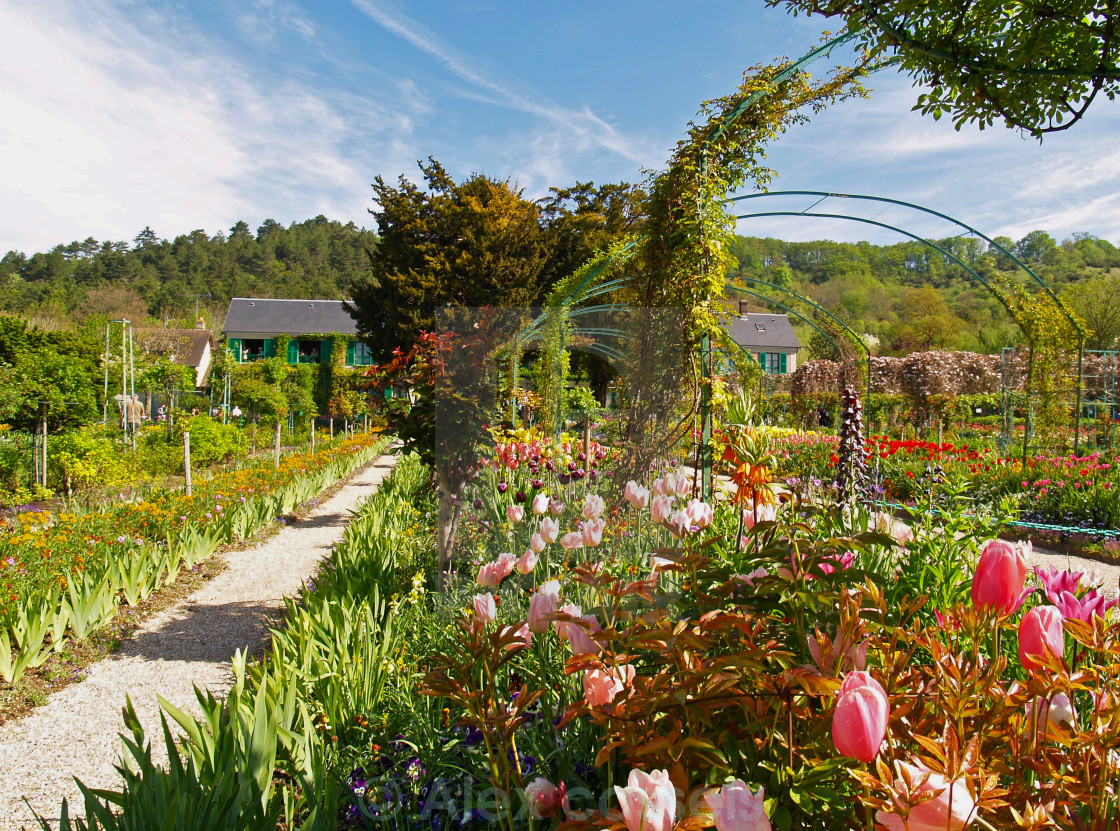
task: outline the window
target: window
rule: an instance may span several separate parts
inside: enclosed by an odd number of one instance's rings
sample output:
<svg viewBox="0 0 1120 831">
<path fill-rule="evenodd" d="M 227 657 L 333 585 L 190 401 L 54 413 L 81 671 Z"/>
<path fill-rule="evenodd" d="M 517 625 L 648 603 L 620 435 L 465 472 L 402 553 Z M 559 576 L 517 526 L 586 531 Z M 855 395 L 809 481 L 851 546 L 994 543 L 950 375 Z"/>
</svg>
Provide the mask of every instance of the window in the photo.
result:
<svg viewBox="0 0 1120 831">
<path fill-rule="evenodd" d="M 368 366 L 374 364 L 372 353 L 368 345 L 359 341 L 353 341 L 348 344 L 347 355 L 347 364 L 353 366 Z"/>
<path fill-rule="evenodd" d="M 757 332 L 766 332 L 765 324 L 756 322 L 754 325 Z"/>
</svg>

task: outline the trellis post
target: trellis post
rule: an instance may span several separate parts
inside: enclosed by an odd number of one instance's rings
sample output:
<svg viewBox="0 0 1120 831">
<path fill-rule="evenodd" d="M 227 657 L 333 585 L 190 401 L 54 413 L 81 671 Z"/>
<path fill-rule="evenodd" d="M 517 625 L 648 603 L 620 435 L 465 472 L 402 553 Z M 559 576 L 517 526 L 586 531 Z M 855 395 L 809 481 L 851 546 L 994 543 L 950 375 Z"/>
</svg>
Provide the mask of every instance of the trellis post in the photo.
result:
<svg viewBox="0 0 1120 831">
<path fill-rule="evenodd" d="M 712 369 L 712 353 L 710 335 L 706 331 L 702 334 L 700 343 L 701 355 L 701 438 L 702 499 L 706 502 L 710 502 L 712 497 L 712 451 L 711 447 L 713 419 L 711 397 Z"/>
</svg>

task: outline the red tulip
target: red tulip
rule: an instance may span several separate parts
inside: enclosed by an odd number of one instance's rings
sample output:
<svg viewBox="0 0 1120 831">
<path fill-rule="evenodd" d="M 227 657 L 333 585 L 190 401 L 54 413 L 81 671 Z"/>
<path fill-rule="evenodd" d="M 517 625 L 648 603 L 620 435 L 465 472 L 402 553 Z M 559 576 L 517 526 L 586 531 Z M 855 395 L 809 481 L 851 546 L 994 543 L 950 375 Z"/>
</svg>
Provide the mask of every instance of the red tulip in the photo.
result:
<svg viewBox="0 0 1120 831">
<path fill-rule="evenodd" d="M 1025 669 L 1032 671 L 1043 669 L 1042 665 L 1030 656 L 1037 658 L 1050 654 L 1060 659 L 1064 654 L 1064 640 L 1063 617 L 1060 611 L 1053 606 L 1041 606 L 1030 609 L 1023 617 L 1018 628 L 1019 645 L 1018 650 L 1020 660 Z"/>
<path fill-rule="evenodd" d="M 869 673 L 862 671 L 852 671 L 846 676 L 839 690 L 833 718 L 832 733 L 835 746 L 842 755 L 868 763 L 875 758 L 885 737 L 890 710 L 886 694 L 882 687 Z"/>
<path fill-rule="evenodd" d="M 979 608 L 993 609 L 1005 615 L 1016 610 L 1021 602 L 1027 571 L 1026 559 L 1021 549 L 1003 540 L 991 540 L 984 548 L 975 572 L 971 590 L 972 603 Z"/>
</svg>

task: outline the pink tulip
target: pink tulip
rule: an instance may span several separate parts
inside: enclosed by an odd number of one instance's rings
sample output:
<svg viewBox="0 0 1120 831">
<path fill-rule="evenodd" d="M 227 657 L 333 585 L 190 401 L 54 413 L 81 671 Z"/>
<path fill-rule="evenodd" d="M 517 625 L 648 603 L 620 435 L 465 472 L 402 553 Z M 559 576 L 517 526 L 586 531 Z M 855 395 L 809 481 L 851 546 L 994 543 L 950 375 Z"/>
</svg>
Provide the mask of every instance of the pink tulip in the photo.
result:
<svg viewBox="0 0 1120 831">
<path fill-rule="evenodd" d="M 543 777 L 537 777 L 526 785 L 524 790 L 526 801 L 535 817 L 548 819 L 556 816 L 562 805 L 566 794 L 566 788 L 563 782 L 558 786 Z"/>
<path fill-rule="evenodd" d="M 548 495 L 544 493 L 538 493 L 533 499 L 531 504 L 532 510 L 535 514 L 542 516 L 548 512 L 550 500 Z"/>
<path fill-rule="evenodd" d="M 928 775 L 923 783 L 911 791 L 912 794 L 935 794 L 932 799 L 914 805 L 905 819 L 895 814 L 882 811 L 876 812 L 875 821 L 891 831 L 962 831 L 974 818 L 976 803 L 963 779 L 948 781 L 944 775 L 931 772 L 926 768 L 899 762 L 910 774 L 913 783 Z M 900 789 L 904 783 L 896 780 L 895 787 Z"/>
<path fill-rule="evenodd" d="M 557 500 L 551 500 L 549 506 L 550 513 L 555 517 L 563 513 L 566 509 L 566 505 L 563 501 Z"/>
<path fill-rule="evenodd" d="M 671 514 L 665 524 L 670 533 L 678 539 L 682 538 L 693 531 L 693 527 L 692 522 L 686 510 L 678 510 Z"/>
<path fill-rule="evenodd" d="M 752 502 L 743 508 L 743 514 L 744 528 L 749 529 L 753 528 L 757 522 L 771 522 L 776 521 L 777 515 L 777 508 L 773 505 L 762 503 L 755 505 Z"/>
<path fill-rule="evenodd" d="M 771 831 L 771 825 L 764 806 L 764 792 L 761 786 L 755 793 L 743 780 L 737 779 L 724 785 L 716 791 L 706 794 L 704 798 L 711 810 L 717 831 Z"/>
<path fill-rule="evenodd" d="M 540 524 L 540 536 L 545 543 L 550 544 L 556 542 L 559 532 L 559 524 L 555 519 L 543 518 Z"/>
<path fill-rule="evenodd" d="M 1052 727 L 1065 726 L 1072 730 L 1077 730 L 1077 716 L 1069 697 L 1064 693 L 1057 693 L 1048 699 L 1037 697 L 1026 704 L 1024 709 L 1028 717 L 1029 729 L 1033 732 L 1040 712 L 1045 711 L 1047 724 L 1039 729 L 1045 738 L 1053 734 Z"/>
<path fill-rule="evenodd" d="M 714 517 L 714 513 L 711 506 L 699 499 L 691 499 L 687 505 L 686 512 L 691 520 L 691 524 L 701 529 L 705 528 L 712 523 Z"/>
<path fill-rule="evenodd" d="M 853 671 L 846 676 L 838 692 L 832 727 L 834 744 L 841 755 L 867 762 L 872 761 L 878 753 L 886 733 L 889 715 L 889 703 L 883 687 L 866 671 Z"/>
<path fill-rule="evenodd" d="M 579 532 L 570 532 L 561 537 L 560 542 L 561 546 L 566 550 L 572 550 L 583 547 L 583 535 Z"/>
<path fill-rule="evenodd" d="M 602 707 L 612 702 L 619 693 L 623 691 L 623 686 L 619 679 L 603 669 L 594 669 L 585 671 L 583 676 L 584 698 L 588 705 L 592 707 Z"/>
<path fill-rule="evenodd" d="M 650 505 L 651 518 L 654 523 L 663 523 L 668 519 L 672 512 L 672 506 L 674 497 L 665 495 L 657 495 L 652 498 Z"/>
<path fill-rule="evenodd" d="M 639 484 L 631 479 L 624 488 L 623 496 L 633 509 L 639 510 L 644 509 L 648 504 L 650 497 L 650 491 Z"/>
<path fill-rule="evenodd" d="M 914 540 L 914 533 L 911 527 L 897 520 L 889 513 L 881 511 L 874 514 L 874 531 L 890 536 L 900 545 L 905 545 Z"/>
<path fill-rule="evenodd" d="M 614 790 L 619 801 L 626 827 L 630 831 L 670 831 L 674 827 L 677 810 L 677 794 L 666 770 L 656 770 L 649 774 L 633 769 L 629 775 L 626 787 L 615 786 Z"/>
<path fill-rule="evenodd" d="M 477 579 L 480 585 L 488 587 L 494 587 L 498 585 L 514 570 L 517 560 L 511 553 L 502 553 L 497 561 L 481 566 L 479 570 Z"/>
<path fill-rule="evenodd" d="M 605 509 L 605 503 L 601 496 L 593 494 L 589 494 L 586 498 L 581 514 L 582 517 L 587 520 L 593 520 L 599 518 Z"/>
<path fill-rule="evenodd" d="M 481 623 L 486 624 L 490 623 L 496 618 L 496 607 L 495 600 L 492 594 L 488 592 L 484 595 L 480 594 L 473 597 L 473 606 L 476 617 Z"/>
<path fill-rule="evenodd" d="M 1107 601 L 1096 589 L 1091 589 L 1079 598 L 1067 591 L 1063 591 L 1054 603 L 1064 618 L 1080 620 L 1091 624 L 1094 616 L 1103 617 L 1109 609 L 1117 604 L 1116 600 Z"/>
<path fill-rule="evenodd" d="M 609 670 L 605 669 L 586 670 L 583 677 L 584 691 L 584 698 L 591 707 L 600 707 L 610 703 L 620 694 L 632 686 L 635 673 L 634 665 L 626 664 Z"/>
<path fill-rule="evenodd" d="M 570 603 L 566 603 L 560 608 L 560 612 L 577 619 L 574 621 L 556 621 L 558 641 L 567 641 L 570 645 L 574 655 L 589 654 L 597 654 L 602 651 L 602 646 L 590 636 L 602 630 L 595 615 L 582 616 L 582 611 L 580 607 Z M 581 622 L 587 625 L 581 627 Z"/>
<path fill-rule="evenodd" d="M 754 586 L 754 581 L 767 576 L 769 571 L 762 567 L 758 567 L 753 571 L 745 575 L 739 574 L 732 575 L 732 579 L 741 581 L 752 587 Z"/>
<path fill-rule="evenodd" d="M 506 626 L 501 629 L 501 638 L 506 638 L 512 636 L 516 638 L 516 642 L 505 647 L 506 651 L 511 651 L 526 646 L 530 643 L 532 636 L 531 631 L 525 623 L 516 629 L 512 626 Z"/>
<path fill-rule="evenodd" d="M 676 478 L 675 487 L 675 493 L 677 496 L 684 497 L 688 496 L 693 490 L 693 482 L 686 474 L 678 474 Z"/>
<path fill-rule="evenodd" d="M 512 523 L 517 524 L 524 518 L 524 508 L 519 505 L 511 505 L 506 508 L 507 517 Z"/>
<path fill-rule="evenodd" d="M 537 634 L 547 631 L 551 622 L 551 616 L 556 613 L 560 585 L 558 581 L 547 581 L 533 595 L 530 601 L 528 616 L 528 625 L 531 631 Z"/>
<path fill-rule="evenodd" d="M 845 570 L 853 565 L 855 558 L 855 552 L 849 551 L 841 555 L 827 555 L 823 557 L 820 563 L 820 569 L 825 574 L 830 574 L 838 570 Z M 811 579 L 814 575 L 810 574 Z"/>
<path fill-rule="evenodd" d="M 676 489 L 676 476 L 672 472 L 663 477 L 655 480 L 652 485 L 652 491 L 654 495 L 675 495 Z"/>
<path fill-rule="evenodd" d="M 531 549 L 527 549 L 518 560 L 516 564 L 516 569 L 519 574 L 526 575 L 533 571 L 538 562 L 538 555 Z"/>
<path fill-rule="evenodd" d="M 1055 566 L 1045 570 L 1036 566 L 1033 570 L 1041 585 L 1042 589 L 1050 603 L 1057 605 L 1061 594 L 1065 592 L 1076 595 L 1080 580 L 1084 576 L 1084 572 L 1075 572 L 1071 570 L 1059 571 Z"/>
<path fill-rule="evenodd" d="M 821 644 L 816 632 L 807 638 L 809 651 L 814 663 L 823 675 L 831 675 L 852 670 L 864 670 L 866 666 L 866 658 L 869 641 L 866 637 L 860 642 L 852 645 L 841 653 L 842 642 L 831 642 L 828 653 L 822 655 Z"/>
<path fill-rule="evenodd" d="M 1061 659 L 1064 655 L 1064 634 L 1062 613 L 1054 606 L 1042 606 L 1030 609 L 1022 618 L 1018 631 L 1018 651 L 1021 663 L 1029 672 L 1044 668 L 1035 658 L 1049 655 Z"/>
<path fill-rule="evenodd" d="M 980 608 L 994 610 L 1001 614 L 1011 614 L 1021 603 L 1027 568 L 1024 551 L 1003 540 L 992 540 L 987 543 L 982 553 L 973 578 L 971 593 L 973 604 Z"/>
<path fill-rule="evenodd" d="M 605 525 L 605 521 L 600 519 L 584 521 L 581 531 L 583 545 L 589 547 L 595 547 L 600 544 Z"/>
<path fill-rule="evenodd" d="M 530 540 L 529 547 L 535 553 L 539 554 L 543 552 L 547 545 L 540 533 L 534 533 Z"/>
</svg>

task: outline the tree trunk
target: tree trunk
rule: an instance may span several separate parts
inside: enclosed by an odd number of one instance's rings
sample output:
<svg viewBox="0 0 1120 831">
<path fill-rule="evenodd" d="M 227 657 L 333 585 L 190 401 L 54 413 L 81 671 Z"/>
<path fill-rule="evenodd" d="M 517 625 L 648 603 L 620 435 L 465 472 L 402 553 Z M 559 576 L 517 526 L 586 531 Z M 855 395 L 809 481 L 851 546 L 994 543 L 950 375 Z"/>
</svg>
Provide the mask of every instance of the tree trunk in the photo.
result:
<svg viewBox="0 0 1120 831">
<path fill-rule="evenodd" d="M 450 581 L 451 552 L 454 546 L 461 509 L 463 496 L 466 486 L 466 481 L 456 483 L 451 490 L 441 480 L 438 513 L 437 543 L 439 575 L 437 585 L 440 589 L 446 588 Z"/>
</svg>

